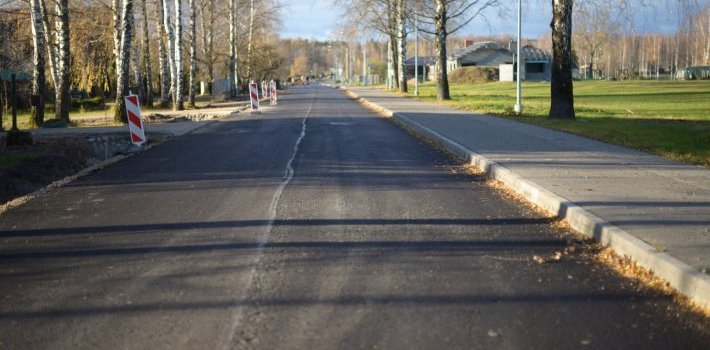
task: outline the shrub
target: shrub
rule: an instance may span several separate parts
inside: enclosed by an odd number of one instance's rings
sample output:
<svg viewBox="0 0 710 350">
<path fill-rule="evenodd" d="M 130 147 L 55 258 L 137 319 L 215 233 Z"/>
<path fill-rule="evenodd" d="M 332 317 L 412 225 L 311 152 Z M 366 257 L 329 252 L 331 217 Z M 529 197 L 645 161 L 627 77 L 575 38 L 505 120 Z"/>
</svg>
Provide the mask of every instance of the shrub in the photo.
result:
<svg viewBox="0 0 710 350">
<path fill-rule="evenodd" d="M 455 70 L 449 74 L 449 81 L 452 83 L 474 83 L 498 81 L 499 79 L 499 69 L 495 68 L 491 68 L 477 67 L 463 67 Z"/>
</svg>

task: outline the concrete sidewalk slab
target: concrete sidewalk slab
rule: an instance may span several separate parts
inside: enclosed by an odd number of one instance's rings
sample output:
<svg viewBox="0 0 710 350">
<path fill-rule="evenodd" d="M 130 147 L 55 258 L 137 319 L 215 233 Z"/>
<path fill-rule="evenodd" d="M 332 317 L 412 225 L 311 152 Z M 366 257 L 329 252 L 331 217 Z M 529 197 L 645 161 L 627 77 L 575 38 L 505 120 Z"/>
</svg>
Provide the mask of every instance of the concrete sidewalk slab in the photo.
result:
<svg viewBox="0 0 710 350">
<path fill-rule="evenodd" d="M 351 93 L 421 134 L 447 147 L 483 170 L 493 178 L 502 181 L 532 202 L 568 221 L 573 228 L 596 239 L 650 269 L 677 289 L 705 307 L 710 307 L 710 174 L 705 168 L 677 162 L 640 152 L 568 134 L 491 116 L 474 114 L 391 94 L 378 89 L 349 87 Z"/>
</svg>

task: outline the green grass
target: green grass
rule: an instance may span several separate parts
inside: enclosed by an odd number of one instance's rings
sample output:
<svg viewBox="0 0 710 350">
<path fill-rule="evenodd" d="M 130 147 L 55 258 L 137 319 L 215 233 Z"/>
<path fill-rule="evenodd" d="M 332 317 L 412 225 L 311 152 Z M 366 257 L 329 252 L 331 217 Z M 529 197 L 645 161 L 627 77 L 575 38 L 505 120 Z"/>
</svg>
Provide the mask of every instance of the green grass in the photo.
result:
<svg viewBox="0 0 710 350">
<path fill-rule="evenodd" d="M 522 116 L 514 116 L 512 110 L 515 100 L 515 83 L 451 84 L 452 100 L 441 103 L 457 108 L 475 112 L 492 114 L 522 122 L 571 133 L 648 152 L 689 163 L 710 166 L 710 81 L 579 81 L 574 83 L 576 120 L 548 120 L 550 88 L 549 83 L 523 83 L 523 100 L 524 112 Z M 433 83 L 420 86 L 420 99 L 436 101 L 436 87 Z"/>
</svg>

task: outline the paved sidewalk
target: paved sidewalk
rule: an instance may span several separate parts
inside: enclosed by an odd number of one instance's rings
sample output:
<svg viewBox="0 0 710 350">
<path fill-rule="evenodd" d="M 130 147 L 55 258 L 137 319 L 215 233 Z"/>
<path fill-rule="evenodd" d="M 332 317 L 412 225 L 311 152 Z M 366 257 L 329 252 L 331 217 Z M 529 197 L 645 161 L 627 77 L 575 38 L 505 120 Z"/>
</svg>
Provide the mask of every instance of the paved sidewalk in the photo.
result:
<svg viewBox="0 0 710 350">
<path fill-rule="evenodd" d="M 483 169 L 492 177 L 502 181 L 531 201 L 564 218 L 577 230 L 595 238 L 653 270 L 677 289 L 705 306 L 710 307 L 710 191 L 710 170 L 701 167 L 688 165 L 640 152 L 564 133 L 485 115 L 478 115 L 408 98 L 399 97 L 377 89 L 349 87 L 349 91 L 363 99 L 374 108 L 380 109 L 420 133 L 441 143 Z"/>
<path fill-rule="evenodd" d="M 212 107 L 194 110 L 174 111 L 159 113 L 163 115 L 171 117 L 177 117 L 193 115 L 207 115 L 212 118 L 200 121 L 188 121 L 156 122 L 144 121 L 145 130 L 149 138 L 151 134 L 157 134 L 175 137 L 184 135 L 196 129 L 213 122 L 215 119 L 227 117 L 236 113 L 246 110 L 244 102 L 240 101 L 234 102 L 216 103 L 211 106 Z M 128 125 L 121 126 L 107 126 L 93 127 L 91 126 L 49 129 L 33 129 L 29 131 L 36 137 L 51 137 L 71 135 L 100 134 L 110 134 L 124 132 L 128 135 Z M 156 113 L 147 113 L 148 116 Z"/>
</svg>

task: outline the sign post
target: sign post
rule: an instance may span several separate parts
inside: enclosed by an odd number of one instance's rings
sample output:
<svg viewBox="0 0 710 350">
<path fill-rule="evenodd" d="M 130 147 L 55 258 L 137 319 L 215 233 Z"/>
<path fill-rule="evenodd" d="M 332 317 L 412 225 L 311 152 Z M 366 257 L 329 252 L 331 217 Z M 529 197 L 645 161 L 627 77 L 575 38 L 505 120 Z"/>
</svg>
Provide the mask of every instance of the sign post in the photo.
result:
<svg viewBox="0 0 710 350">
<path fill-rule="evenodd" d="M 138 96 L 134 95 L 125 96 L 126 112 L 127 112 L 129 129 L 132 144 L 139 146 L 146 142 L 146 138 L 144 129 L 141 117 L 141 113 L 138 98 Z"/>
</svg>

